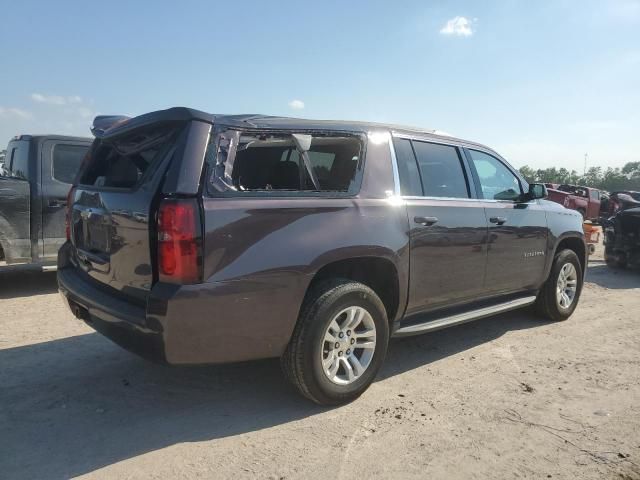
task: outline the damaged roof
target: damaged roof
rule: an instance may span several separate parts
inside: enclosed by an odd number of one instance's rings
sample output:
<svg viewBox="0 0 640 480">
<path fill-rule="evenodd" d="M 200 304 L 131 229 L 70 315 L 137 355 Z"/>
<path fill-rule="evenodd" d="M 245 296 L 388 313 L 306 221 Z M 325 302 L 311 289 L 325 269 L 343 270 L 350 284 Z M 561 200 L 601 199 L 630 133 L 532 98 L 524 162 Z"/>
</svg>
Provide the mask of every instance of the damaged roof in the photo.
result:
<svg viewBox="0 0 640 480">
<path fill-rule="evenodd" d="M 255 114 L 235 115 L 213 114 L 194 109 L 183 107 L 174 107 L 168 109 L 151 112 L 133 118 L 125 116 L 99 116 L 95 118 L 91 130 L 97 138 L 105 138 L 112 137 L 133 129 L 159 122 L 183 121 L 196 120 L 211 123 L 216 123 L 238 128 L 275 129 L 291 130 L 295 129 L 314 130 L 327 130 L 357 132 L 365 133 L 375 129 L 384 129 L 409 134 L 413 133 L 453 139 L 463 142 L 482 146 L 482 145 L 457 138 L 436 130 L 390 124 L 371 122 L 339 120 L 316 120 Z"/>
</svg>

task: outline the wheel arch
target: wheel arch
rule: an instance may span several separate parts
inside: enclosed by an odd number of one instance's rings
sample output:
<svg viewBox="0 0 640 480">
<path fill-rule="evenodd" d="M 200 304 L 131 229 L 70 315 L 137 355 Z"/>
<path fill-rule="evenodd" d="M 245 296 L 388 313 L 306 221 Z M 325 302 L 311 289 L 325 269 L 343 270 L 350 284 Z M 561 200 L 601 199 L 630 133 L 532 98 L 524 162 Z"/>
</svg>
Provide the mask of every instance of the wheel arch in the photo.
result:
<svg viewBox="0 0 640 480">
<path fill-rule="evenodd" d="M 384 304 L 390 326 L 403 314 L 406 301 L 406 289 L 401 288 L 402 274 L 396 263 L 386 256 L 376 255 L 363 255 L 341 258 L 324 264 L 316 270 L 307 287 L 305 294 L 305 298 L 318 284 L 333 278 L 343 278 L 356 281 L 365 284 L 376 293 Z"/>
<path fill-rule="evenodd" d="M 567 249 L 574 251 L 578 257 L 581 265 L 583 279 L 585 275 L 587 267 L 587 246 L 583 235 L 578 235 L 569 233 L 559 238 L 554 249 L 552 259 L 549 263 L 549 271 L 553 263 L 553 260 L 560 251 Z"/>
</svg>

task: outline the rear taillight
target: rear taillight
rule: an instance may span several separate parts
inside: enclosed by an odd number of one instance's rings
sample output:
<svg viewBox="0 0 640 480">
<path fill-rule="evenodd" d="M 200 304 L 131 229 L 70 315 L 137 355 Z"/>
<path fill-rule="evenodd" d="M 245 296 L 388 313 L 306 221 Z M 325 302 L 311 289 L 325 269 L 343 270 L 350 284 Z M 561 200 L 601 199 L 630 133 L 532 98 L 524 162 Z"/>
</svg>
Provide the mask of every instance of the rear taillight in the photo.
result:
<svg viewBox="0 0 640 480">
<path fill-rule="evenodd" d="M 68 242 L 71 238 L 71 216 L 73 197 L 73 186 L 69 191 L 67 195 L 66 209 L 65 214 L 65 222 L 66 238 Z"/>
<path fill-rule="evenodd" d="M 200 228 L 200 214 L 196 199 L 166 199 L 161 202 L 158 213 L 158 264 L 159 280 L 167 282 L 184 284 L 201 282 L 202 262 L 202 246 Z"/>
</svg>

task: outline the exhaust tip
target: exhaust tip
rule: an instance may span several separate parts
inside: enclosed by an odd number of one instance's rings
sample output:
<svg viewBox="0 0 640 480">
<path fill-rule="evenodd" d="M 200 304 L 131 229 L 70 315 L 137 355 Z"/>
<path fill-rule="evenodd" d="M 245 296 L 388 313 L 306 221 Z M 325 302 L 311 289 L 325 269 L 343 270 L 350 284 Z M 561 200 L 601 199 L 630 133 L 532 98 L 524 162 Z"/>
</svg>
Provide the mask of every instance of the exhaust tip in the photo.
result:
<svg viewBox="0 0 640 480">
<path fill-rule="evenodd" d="M 85 308 L 80 306 L 80 305 L 74 303 L 70 303 L 70 308 L 72 312 L 75 317 L 86 322 L 90 322 L 90 317 L 88 312 Z"/>
</svg>

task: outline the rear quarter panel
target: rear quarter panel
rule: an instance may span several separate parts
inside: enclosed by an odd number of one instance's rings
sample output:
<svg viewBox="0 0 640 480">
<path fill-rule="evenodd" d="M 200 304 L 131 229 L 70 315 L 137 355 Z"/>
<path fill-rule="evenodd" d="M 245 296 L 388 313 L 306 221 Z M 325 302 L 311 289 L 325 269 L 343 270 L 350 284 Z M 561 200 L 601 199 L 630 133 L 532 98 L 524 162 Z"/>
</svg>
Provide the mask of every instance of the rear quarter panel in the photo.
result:
<svg viewBox="0 0 640 480">
<path fill-rule="evenodd" d="M 307 289 L 316 272 L 329 263 L 355 257 L 379 257 L 387 259 L 395 265 L 400 283 L 399 316 L 405 307 L 408 278 L 408 221 L 405 207 L 385 193 L 393 190 L 393 177 L 388 144 L 378 145 L 368 145 L 365 171 L 360 194 L 354 197 L 289 197 L 269 198 L 259 197 L 203 197 L 204 227 L 204 283 L 183 288 L 170 304 L 167 319 L 176 318 L 183 335 L 169 346 L 167 353 L 169 362 L 179 358 L 179 363 L 233 361 L 279 356 L 284 351 L 292 333 Z M 228 345 L 243 345 L 242 350 L 226 351 L 224 344 L 203 359 L 203 350 L 193 345 L 220 345 L 220 336 L 228 339 Z M 174 328 L 170 319 L 166 329 Z"/>
</svg>

